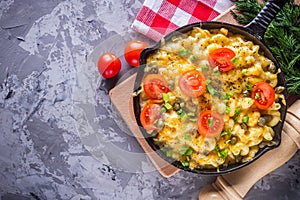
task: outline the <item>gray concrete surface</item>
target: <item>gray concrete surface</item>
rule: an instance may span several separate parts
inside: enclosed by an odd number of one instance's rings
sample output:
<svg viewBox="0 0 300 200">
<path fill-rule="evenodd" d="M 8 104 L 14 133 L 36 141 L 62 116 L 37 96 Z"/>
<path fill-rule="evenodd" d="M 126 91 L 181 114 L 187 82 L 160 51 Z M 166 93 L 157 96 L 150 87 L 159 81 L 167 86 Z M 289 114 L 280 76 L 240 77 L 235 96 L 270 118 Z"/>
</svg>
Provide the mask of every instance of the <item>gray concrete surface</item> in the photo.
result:
<svg viewBox="0 0 300 200">
<path fill-rule="evenodd" d="M 201 188 L 215 180 L 216 176 L 203 176 L 182 171 L 170 178 L 164 178 L 157 172 L 109 101 L 108 92 L 121 78 L 131 72 L 131 67 L 124 64 L 120 75 L 116 78 L 108 81 L 101 78 L 95 68 L 94 61 L 101 52 L 109 50 L 114 51 L 122 58 L 123 45 L 131 39 L 138 38 L 147 41 L 147 39 L 131 30 L 130 26 L 144 0 L 38 0 L 0 0 L 0 169 L 0 195 L 3 200 L 14 199 L 111 199 L 157 199 L 196 199 Z M 270 199 L 291 200 L 300 199 L 300 155 L 299 151 L 291 160 L 256 183 L 244 199 Z"/>
</svg>

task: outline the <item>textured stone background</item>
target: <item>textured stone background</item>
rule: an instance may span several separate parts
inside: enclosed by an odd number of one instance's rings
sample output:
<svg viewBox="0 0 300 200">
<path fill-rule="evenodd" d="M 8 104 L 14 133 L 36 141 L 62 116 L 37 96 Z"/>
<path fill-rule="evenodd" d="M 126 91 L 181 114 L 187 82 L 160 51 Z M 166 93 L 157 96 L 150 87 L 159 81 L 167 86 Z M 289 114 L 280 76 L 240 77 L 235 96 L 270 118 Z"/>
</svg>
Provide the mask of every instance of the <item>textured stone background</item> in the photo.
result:
<svg viewBox="0 0 300 200">
<path fill-rule="evenodd" d="M 201 188 L 215 180 L 216 176 L 205 176 L 184 172 L 180 172 L 168 179 L 161 177 L 152 165 L 115 111 L 108 98 L 108 90 L 113 87 L 121 76 L 130 70 L 129 65 L 124 65 L 120 76 L 110 81 L 102 80 L 97 73 L 93 63 L 98 54 L 109 49 L 121 56 L 124 45 L 129 39 L 135 38 L 146 39 L 130 30 L 130 26 L 144 0 L 38 0 L 0 0 L 0 163 L 0 199 L 144 199 L 196 199 Z M 299 151 L 289 162 L 257 182 L 244 199 L 300 199 L 299 169 L 300 157 Z"/>
</svg>

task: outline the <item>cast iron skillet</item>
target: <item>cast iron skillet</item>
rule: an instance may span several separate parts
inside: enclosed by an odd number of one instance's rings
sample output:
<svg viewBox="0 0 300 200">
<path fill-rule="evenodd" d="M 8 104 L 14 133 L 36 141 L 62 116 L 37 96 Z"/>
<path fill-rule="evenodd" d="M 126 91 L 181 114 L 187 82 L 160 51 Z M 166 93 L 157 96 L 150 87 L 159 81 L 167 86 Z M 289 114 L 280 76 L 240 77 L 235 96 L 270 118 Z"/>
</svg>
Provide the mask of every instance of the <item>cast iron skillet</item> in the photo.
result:
<svg viewBox="0 0 300 200">
<path fill-rule="evenodd" d="M 252 22 L 243 27 L 221 22 L 200 22 L 184 26 L 172 32 L 166 36 L 153 47 L 145 49 L 141 54 L 140 61 L 141 65 L 138 71 L 134 86 L 134 91 L 138 91 L 142 82 L 147 58 L 153 53 L 159 49 L 163 41 L 167 42 L 174 36 L 189 32 L 195 27 L 200 27 L 209 30 L 213 29 L 226 28 L 230 32 L 243 35 L 247 41 L 251 41 L 260 46 L 260 51 L 264 53 L 265 56 L 273 61 L 277 69 L 280 68 L 278 63 L 268 47 L 264 44 L 263 39 L 264 34 L 268 26 L 277 13 L 278 13 L 287 1 L 288 0 L 270 0 Z M 244 163 L 240 163 L 230 164 L 226 167 L 220 166 L 220 169 L 198 168 L 192 170 L 189 168 L 183 167 L 181 163 L 171 158 L 166 157 L 158 145 L 155 144 L 153 140 L 153 136 L 149 135 L 142 126 L 139 118 L 141 110 L 140 105 L 140 99 L 137 95 L 133 100 L 134 111 L 137 122 L 143 135 L 148 143 L 157 154 L 172 165 L 183 170 L 201 174 L 220 174 L 233 171 L 245 166 L 259 158 L 263 154 L 268 151 L 279 146 L 281 139 L 281 133 L 286 114 L 287 107 L 281 103 L 281 120 L 274 128 L 275 135 L 273 140 L 276 144 L 270 147 L 268 146 L 259 150 L 259 151 L 252 160 Z M 282 86 L 286 88 L 284 76 L 282 72 L 278 74 L 278 86 Z M 285 89 L 283 93 L 287 100 L 287 90 Z"/>
</svg>

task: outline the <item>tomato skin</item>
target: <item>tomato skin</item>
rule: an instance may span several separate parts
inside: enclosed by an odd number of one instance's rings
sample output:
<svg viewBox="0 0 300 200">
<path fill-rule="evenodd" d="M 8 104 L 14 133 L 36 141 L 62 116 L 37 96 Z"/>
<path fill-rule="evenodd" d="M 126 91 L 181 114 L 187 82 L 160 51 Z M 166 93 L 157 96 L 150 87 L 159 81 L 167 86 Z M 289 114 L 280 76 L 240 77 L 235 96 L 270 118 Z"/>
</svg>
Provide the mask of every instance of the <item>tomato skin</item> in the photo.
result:
<svg viewBox="0 0 300 200">
<path fill-rule="evenodd" d="M 161 118 L 161 114 L 160 109 L 161 109 L 161 105 L 152 103 L 148 103 L 142 110 L 140 116 L 140 120 L 143 127 L 147 130 L 155 130 L 156 128 L 154 125 L 154 123 L 157 119 Z"/>
<path fill-rule="evenodd" d="M 219 137 L 219 136 L 223 129 L 224 125 L 224 121 L 222 115 L 214 111 L 210 110 L 206 110 L 201 112 L 198 118 L 198 123 L 197 121 L 198 128 L 198 132 L 204 137 L 212 138 Z M 208 118 L 212 118 L 212 124 L 210 127 L 208 124 Z"/>
<path fill-rule="evenodd" d="M 204 75 L 200 72 L 196 70 L 191 70 L 186 72 L 179 78 L 179 82 L 178 82 L 180 90 L 185 94 L 190 97 L 198 97 L 202 95 L 205 92 L 206 88 L 205 79 Z"/>
<path fill-rule="evenodd" d="M 119 58 L 113 54 L 109 52 L 106 52 L 99 57 L 97 65 L 98 69 L 98 70 L 103 77 L 106 78 L 111 78 L 117 75 L 119 72 L 121 68 L 121 62 Z"/>
<path fill-rule="evenodd" d="M 255 100 L 254 102 L 257 108 L 262 109 L 260 110 L 265 110 L 272 106 L 275 100 L 275 92 L 271 85 L 265 82 L 259 82 L 255 84 L 254 85 L 251 92 L 251 98 Z"/>
<path fill-rule="evenodd" d="M 125 47 L 124 54 L 125 59 L 128 63 L 130 65 L 134 67 L 139 67 L 140 63 L 140 55 L 143 49 L 147 48 L 148 46 L 148 44 L 144 42 L 136 40 L 134 40 L 129 42 L 128 42 Z"/>
<path fill-rule="evenodd" d="M 217 66 L 218 66 L 218 70 L 221 72 L 227 72 L 233 69 L 234 68 L 234 64 L 232 63 L 231 59 L 235 57 L 235 54 L 231 49 L 227 48 L 220 48 L 213 50 L 209 55 L 208 60 L 211 67 L 214 68 Z"/>
<path fill-rule="evenodd" d="M 143 88 L 145 93 L 150 99 L 154 100 L 158 100 L 162 99 L 162 93 L 166 93 L 169 92 L 168 84 L 167 83 L 163 76 L 162 76 L 158 74 L 147 74 L 144 79 L 143 82 Z"/>
</svg>

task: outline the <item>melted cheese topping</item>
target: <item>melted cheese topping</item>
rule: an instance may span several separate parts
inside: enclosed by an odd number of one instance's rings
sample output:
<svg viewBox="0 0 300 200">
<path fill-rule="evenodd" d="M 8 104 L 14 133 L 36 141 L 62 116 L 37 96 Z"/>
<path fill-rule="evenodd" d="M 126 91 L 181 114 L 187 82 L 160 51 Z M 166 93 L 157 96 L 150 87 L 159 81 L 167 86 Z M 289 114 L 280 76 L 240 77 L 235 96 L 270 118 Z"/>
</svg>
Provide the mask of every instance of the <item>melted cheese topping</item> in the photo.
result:
<svg viewBox="0 0 300 200">
<path fill-rule="evenodd" d="M 158 133 L 154 140 L 162 147 L 166 154 L 182 162 L 184 166 L 192 168 L 217 168 L 222 165 L 225 166 L 231 163 L 240 162 L 245 162 L 252 159 L 258 151 L 261 144 L 273 144 L 268 142 L 272 141 L 274 134 L 272 127 L 276 125 L 280 119 L 280 104 L 276 103 L 267 110 L 263 111 L 259 110 L 254 104 L 254 100 L 249 97 L 249 92 L 246 87 L 261 81 L 267 82 L 274 88 L 277 84 L 277 74 L 268 70 L 274 63 L 259 52 L 259 46 L 250 41 L 246 41 L 241 35 L 233 34 L 229 33 L 227 29 L 222 28 L 217 30 L 210 31 L 199 28 L 194 28 L 191 32 L 176 37 L 162 45 L 160 49 L 148 57 L 145 69 L 145 74 L 152 73 L 153 67 L 156 73 L 163 75 L 168 83 L 171 90 L 168 94 L 169 98 L 169 104 L 173 106 L 176 102 L 180 102 L 181 108 L 186 113 L 185 117 L 173 108 L 162 113 L 162 117 L 164 124 L 163 128 L 157 131 Z M 211 81 L 209 84 L 218 92 L 216 96 L 207 91 L 201 96 L 196 98 L 192 98 L 182 93 L 178 85 L 178 81 L 181 75 L 190 70 L 197 70 L 203 73 L 206 79 Z M 216 138 L 206 138 L 199 134 L 197 130 L 197 119 L 200 112 L 207 109 L 211 109 L 223 115 L 224 125 L 222 134 Z M 231 49 L 235 54 L 236 59 L 234 69 L 224 73 L 216 73 L 209 65 L 208 59 L 209 53 L 216 49 L 223 47 Z M 142 90 L 141 97 L 141 108 L 150 101 Z M 259 119 L 266 114 L 270 117 L 270 121 L 262 125 L 258 123 Z M 284 95 L 276 94 L 275 102 L 281 99 L 284 104 Z M 231 94 L 224 99 L 224 97 L 230 90 Z M 245 124 L 245 116 L 247 120 Z"/>
</svg>

